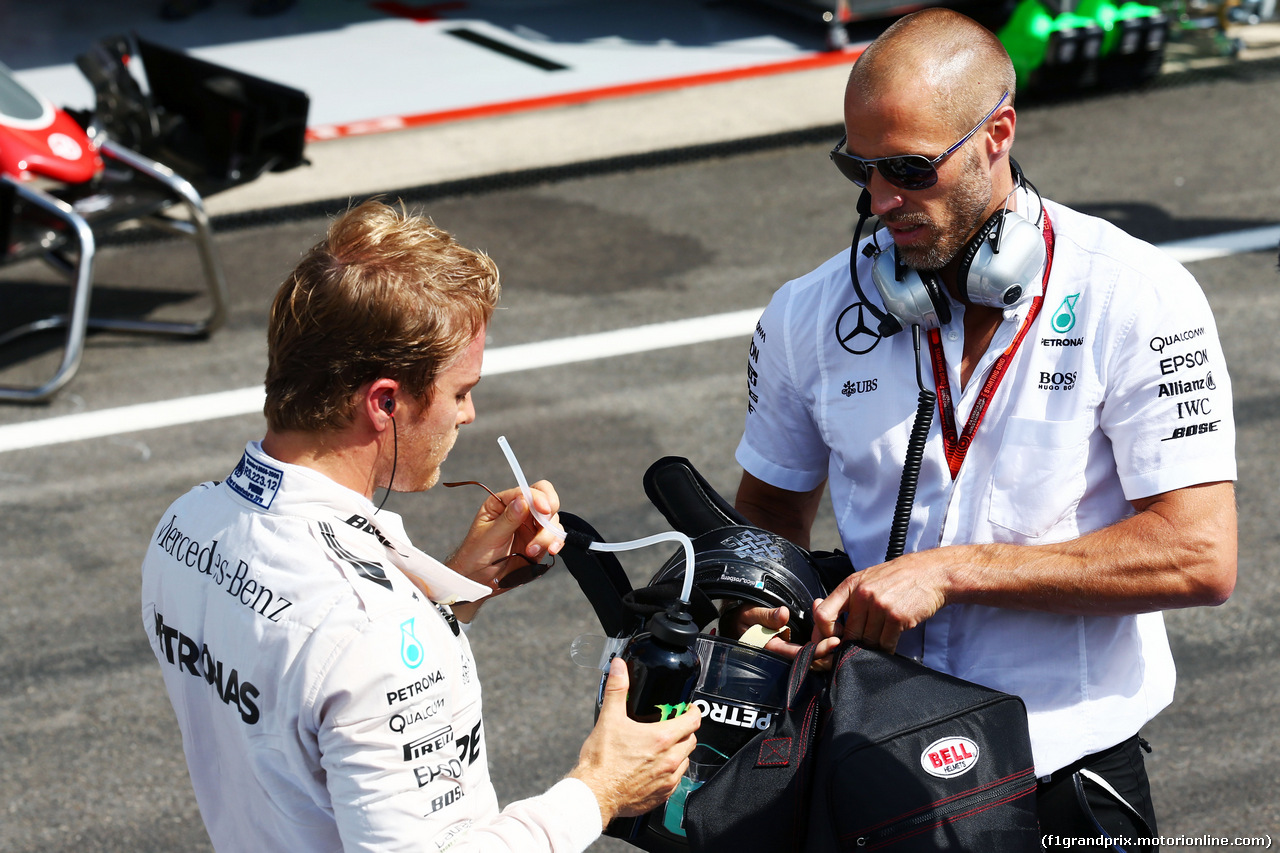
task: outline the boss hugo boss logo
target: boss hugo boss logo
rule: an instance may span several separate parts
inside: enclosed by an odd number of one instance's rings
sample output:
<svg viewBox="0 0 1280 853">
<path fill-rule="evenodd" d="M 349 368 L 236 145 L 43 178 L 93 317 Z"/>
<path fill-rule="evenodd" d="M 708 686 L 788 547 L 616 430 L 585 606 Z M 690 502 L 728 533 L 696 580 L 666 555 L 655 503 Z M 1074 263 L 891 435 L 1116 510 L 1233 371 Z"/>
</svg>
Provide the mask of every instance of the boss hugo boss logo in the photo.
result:
<svg viewBox="0 0 1280 853">
<path fill-rule="evenodd" d="M 1057 372 L 1041 371 L 1039 375 L 1039 390 L 1059 391 L 1073 389 L 1078 375 L 1076 371 Z"/>
<path fill-rule="evenodd" d="M 970 739 L 963 737 L 951 737 L 937 740 L 923 751 L 920 758 L 921 767 L 929 774 L 941 778 L 950 778 L 962 775 L 975 767 L 978 762 L 980 753 L 978 745 Z"/>
</svg>

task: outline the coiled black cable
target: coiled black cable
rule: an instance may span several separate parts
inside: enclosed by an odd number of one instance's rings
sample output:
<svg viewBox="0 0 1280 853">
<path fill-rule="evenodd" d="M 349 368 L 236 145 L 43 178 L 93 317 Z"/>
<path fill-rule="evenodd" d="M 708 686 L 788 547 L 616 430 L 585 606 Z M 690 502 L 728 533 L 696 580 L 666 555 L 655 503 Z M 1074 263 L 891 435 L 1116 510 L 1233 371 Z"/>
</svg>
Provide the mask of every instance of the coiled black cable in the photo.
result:
<svg viewBox="0 0 1280 853">
<path fill-rule="evenodd" d="M 920 364 L 920 329 L 917 324 L 912 329 L 916 360 L 917 381 L 919 389 L 918 406 L 909 440 L 885 558 L 886 562 L 903 554 L 927 439 L 932 423 L 933 410 L 938 398 L 933 391 L 924 387 Z"/>
</svg>

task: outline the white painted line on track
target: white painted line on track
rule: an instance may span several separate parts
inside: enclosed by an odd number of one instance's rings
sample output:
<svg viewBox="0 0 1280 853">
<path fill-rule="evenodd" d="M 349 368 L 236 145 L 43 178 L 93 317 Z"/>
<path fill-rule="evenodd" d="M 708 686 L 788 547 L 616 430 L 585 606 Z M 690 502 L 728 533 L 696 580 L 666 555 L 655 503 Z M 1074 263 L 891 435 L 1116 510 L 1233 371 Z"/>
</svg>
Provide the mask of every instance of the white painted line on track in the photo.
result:
<svg viewBox="0 0 1280 853">
<path fill-rule="evenodd" d="M 487 350 L 483 365 L 483 375 L 497 375 L 750 335 L 763 309 L 750 309 L 729 313 Z M 265 396 L 264 388 L 253 387 L 57 417 L 24 423 L 0 426 L 0 452 L 11 451 L 261 412 Z"/>
<path fill-rule="evenodd" d="M 1280 245 L 1280 225 L 1275 225 L 1167 243 L 1160 247 L 1171 255 L 1181 263 L 1187 263 L 1223 257 L 1236 254 L 1275 249 Z"/>
<path fill-rule="evenodd" d="M 483 368 L 485 375 L 497 375 L 713 341 L 749 334 L 763 309 L 759 308 L 541 342 L 496 348 L 486 351 Z M 0 453 L 43 446 L 260 412 L 265 394 L 261 387 L 249 388 L 63 416 L 0 427 Z M 1275 249 L 1280 242 L 1280 224 L 1162 244 L 1161 248 L 1183 264 L 1243 253 Z"/>
</svg>

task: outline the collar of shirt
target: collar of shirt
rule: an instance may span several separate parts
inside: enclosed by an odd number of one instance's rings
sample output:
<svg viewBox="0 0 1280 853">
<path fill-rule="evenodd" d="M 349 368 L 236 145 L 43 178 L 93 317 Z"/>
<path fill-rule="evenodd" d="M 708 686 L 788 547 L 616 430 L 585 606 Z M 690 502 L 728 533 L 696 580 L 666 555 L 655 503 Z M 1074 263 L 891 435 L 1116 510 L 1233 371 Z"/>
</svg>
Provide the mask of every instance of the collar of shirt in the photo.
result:
<svg viewBox="0 0 1280 853">
<path fill-rule="evenodd" d="M 225 483 L 234 494 L 263 511 L 283 515 L 300 516 L 317 521 L 338 522 L 334 531 L 350 529 L 373 533 L 384 546 L 386 559 L 406 574 L 422 583 L 432 601 L 446 605 L 464 601 L 477 601 L 492 593 L 489 587 L 466 578 L 411 544 L 399 515 L 385 510 L 379 512 L 370 500 L 312 469 L 278 461 L 264 452 L 259 441 L 247 443 L 244 456 Z M 287 478 L 288 487 L 282 487 Z"/>
</svg>

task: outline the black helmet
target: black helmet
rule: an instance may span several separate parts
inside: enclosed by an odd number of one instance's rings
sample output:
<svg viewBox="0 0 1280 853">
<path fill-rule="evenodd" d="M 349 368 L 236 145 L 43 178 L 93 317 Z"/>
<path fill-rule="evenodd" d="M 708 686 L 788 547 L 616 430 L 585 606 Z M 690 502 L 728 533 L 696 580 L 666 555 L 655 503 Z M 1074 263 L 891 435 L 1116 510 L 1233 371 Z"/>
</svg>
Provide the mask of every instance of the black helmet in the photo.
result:
<svg viewBox="0 0 1280 853">
<path fill-rule="evenodd" d="M 814 626 L 812 609 L 814 600 L 828 595 L 817 570 L 804 551 L 783 537 L 751 525 L 730 525 L 698 535 L 693 541 L 694 555 L 694 587 L 712 599 L 742 600 L 767 607 L 787 606 L 793 642 L 804 643 L 811 638 Z M 684 553 L 681 549 L 650 580 L 650 586 L 682 579 L 684 575 Z"/>
</svg>

